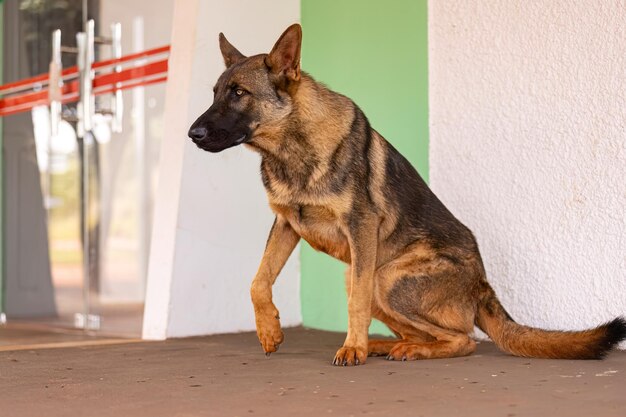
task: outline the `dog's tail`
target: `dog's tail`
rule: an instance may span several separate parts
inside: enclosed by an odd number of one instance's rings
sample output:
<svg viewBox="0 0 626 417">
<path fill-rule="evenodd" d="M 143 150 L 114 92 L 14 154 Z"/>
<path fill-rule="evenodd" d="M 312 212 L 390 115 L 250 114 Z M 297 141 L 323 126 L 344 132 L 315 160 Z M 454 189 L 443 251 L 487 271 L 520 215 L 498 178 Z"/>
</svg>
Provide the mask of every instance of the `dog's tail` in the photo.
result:
<svg viewBox="0 0 626 417">
<path fill-rule="evenodd" d="M 517 356 L 539 358 L 566 359 L 601 359 L 622 340 L 626 339 L 626 320 L 620 317 L 593 329 L 581 331 L 548 331 L 517 324 L 503 308 L 494 291 L 487 282 L 483 280 L 481 287 L 481 295 L 478 302 L 476 325 L 488 335 L 500 349 Z"/>
</svg>

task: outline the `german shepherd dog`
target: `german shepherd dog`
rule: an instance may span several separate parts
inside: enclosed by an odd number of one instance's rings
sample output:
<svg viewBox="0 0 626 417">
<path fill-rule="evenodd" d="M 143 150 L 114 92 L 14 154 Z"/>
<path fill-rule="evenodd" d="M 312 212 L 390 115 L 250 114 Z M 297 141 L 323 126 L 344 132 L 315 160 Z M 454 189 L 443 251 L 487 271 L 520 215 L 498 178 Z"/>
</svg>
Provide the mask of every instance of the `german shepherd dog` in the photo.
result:
<svg viewBox="0 0 626 417">
<path fill-rule="evenodd" d="M 432 192 L 409 162 L 371 126 L 361 109 L 350 99 L 328 89 L 300 69 L 300 57 L 302 33 L 300 25 L 294 24 L 281 35 L 270 53 L 245 57 L 220 34 L 219 43 L 226 68 L 214 87 L 214 102 L 193 124 L 187 134 L 200 149 L 215 153 L 240 144 L 260 153 L 262 180 L 275 218 L 261 263 L 251 286 L 258 338 L 266 354 L 274 353 L 283 340 L 278 311 L 272 300 L 272 286 L 288 258 L 302 237 L 313 247 L 348 264 L 346 276 L 349 322 L 346 340 L 334 357 L 333 365 L 364 365 L 368 356 L 385 356 L 391 360 L 408 360 L 457 357 L 471 354 L 477 344 L 469 337 L 475 325 L 487 333 L 499 348 L 514 355 L 541 358 L 600 359 L 626 336 L 626 320 L 619 318 L 593 329 L 582 331 L 547 331 L 518 324 L 505 311 L 488 282 L 476 241 L 471 231 L 455 218 Z M 368 329 L 372 316 L 383 322 L 398 336 L 396 340 L 368 340 Z"/>
</svg>

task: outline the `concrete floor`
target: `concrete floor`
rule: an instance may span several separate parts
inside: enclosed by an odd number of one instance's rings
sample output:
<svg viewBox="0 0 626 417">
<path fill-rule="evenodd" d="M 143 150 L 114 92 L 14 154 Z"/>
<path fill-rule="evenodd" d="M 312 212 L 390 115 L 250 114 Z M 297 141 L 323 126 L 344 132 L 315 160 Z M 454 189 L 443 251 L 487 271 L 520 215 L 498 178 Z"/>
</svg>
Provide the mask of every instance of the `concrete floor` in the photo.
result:
<svg viewBox="0 0 626 417">
<path fill-rule="evenodd" d="M 266 358 L 261 351 L 255 335 L 250 333 L 132 344 L 0 352 L 0 413 L 1 417 L 58 416 L 181 416 L 392 416 L 501 416 L 508 417 L 561 415 L 571 417 L 579 416 L 626 417 L 626 352 L 615 352 L 604 361 L 574 361 L 534 360 L 512 357 L 497 351 L 491 343 L 480 343 L 475 355 L 465 358 L 410 362 L 390 362 L 380 358 L 370 358 L 365 366 L 353 368 L 332 367 L 330 361 L 344 337 L 340 334 L 295 328 L 287 330 L 285 342 L 278 353 Z"/>
</svg>

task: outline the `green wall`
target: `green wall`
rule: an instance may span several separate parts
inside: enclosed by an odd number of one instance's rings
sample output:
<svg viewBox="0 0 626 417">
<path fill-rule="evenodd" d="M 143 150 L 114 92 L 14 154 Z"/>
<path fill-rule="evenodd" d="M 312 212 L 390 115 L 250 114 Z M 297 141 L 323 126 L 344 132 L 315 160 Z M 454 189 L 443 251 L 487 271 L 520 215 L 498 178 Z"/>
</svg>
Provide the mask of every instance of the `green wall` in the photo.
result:
<svg viewBox="0 0 626 417">
<path fill-rule="evenodd" d="M 329 87 L 350 97 L 362 108 L 373 126 L 379 132 L 413 163 L 424 178 L 428 180 L 428 117 L 427 0 L 301 0 L 301 19 L 303 30 L 302 68 Z M 330 330 L 345 331 L 347 327 L 347 300 L 344 281 L 345 265 L 303 243 L 301 253 L 301 292 L 303 323 L 308 327 Z M 384 325 L 374 322 L 370 331 L 374 333 L 390 333 Z"/>
</svg>

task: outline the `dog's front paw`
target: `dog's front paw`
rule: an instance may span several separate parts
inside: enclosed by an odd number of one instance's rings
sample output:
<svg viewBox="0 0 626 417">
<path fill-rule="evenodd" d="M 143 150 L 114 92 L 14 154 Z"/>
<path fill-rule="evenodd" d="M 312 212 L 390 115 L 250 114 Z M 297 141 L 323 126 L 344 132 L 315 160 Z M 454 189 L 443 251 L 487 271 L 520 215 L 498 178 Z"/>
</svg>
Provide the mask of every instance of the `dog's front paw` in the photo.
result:
<svg viewBox="0 0 626 417">
<path fill-rule="evenodd" d="M 280 322 L 278 318 L 269 316 L 271 317 L 257 318 L 257 334 L 262 347 L 267 356 L 278 350 L 279 346 L 284 341 L 284 336 L 280 326 Z"/>
<path fill-rule="evenodd" d="M 338 350 L 332 363 L 337 366 L 350 366 L 361 365 L 365 363 L 367 358 L 368 353 L 366 348 L 344 346 Z"/>
</svg>

